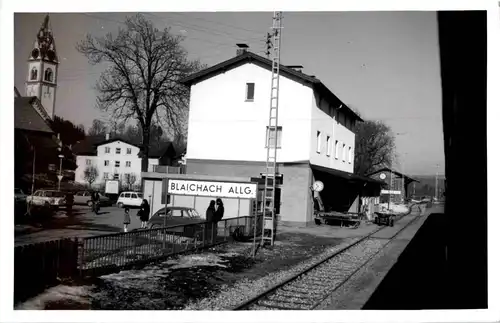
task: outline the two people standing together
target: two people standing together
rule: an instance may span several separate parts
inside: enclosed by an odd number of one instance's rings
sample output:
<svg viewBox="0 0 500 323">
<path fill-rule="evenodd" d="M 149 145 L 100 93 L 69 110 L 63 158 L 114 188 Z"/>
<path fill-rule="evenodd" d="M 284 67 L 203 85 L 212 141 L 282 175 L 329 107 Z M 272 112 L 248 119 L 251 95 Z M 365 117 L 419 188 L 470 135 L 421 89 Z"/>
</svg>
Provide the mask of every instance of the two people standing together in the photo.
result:
<svg viewBox="0 0 500 323">
<path fill-rule="evenodd" d="M 148 201 L 145 199 L 143 199 L 139 210 L 137 214 L 141 221 L 141 228 L 147 228 L 147 224 L 149 219 L 150 211 L 150 207 Z M 130 214 L 129 215 L 130 210 L 127 206 L 124 211 L 124 218 L 123 222 L 124 228 L 124 232 L 128 232 L 128 225 L 131 223 Z"/>
<path fill-rule="evenodd" d="M 224 213 L 224 206 L 221 199 L 217 197 L 216 201 L 211 200 L 209 205 L 206 211 L 206 220 L 209 224 L 205 226 L 205 236 L 207 241 L 211 241 L 212 244 L 216 242 L 218 222 L 222 220 Z"/>
</svg>

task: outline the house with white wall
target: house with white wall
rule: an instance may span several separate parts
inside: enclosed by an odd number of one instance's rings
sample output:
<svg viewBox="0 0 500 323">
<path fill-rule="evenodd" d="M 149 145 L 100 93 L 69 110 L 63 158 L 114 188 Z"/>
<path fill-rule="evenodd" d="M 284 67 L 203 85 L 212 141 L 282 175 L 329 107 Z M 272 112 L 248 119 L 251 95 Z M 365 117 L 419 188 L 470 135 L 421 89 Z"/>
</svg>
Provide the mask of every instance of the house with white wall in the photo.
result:
<svg viewBox="0 0 500 323">
<path fill-rule="evenodd" d="M 378 181 L 354 175 L 353 170 L 355 143 L 354 123 L 364 121 L 317 78 L 285 66 L 280 66 L 278 132 L 268 131 L 271 83 L 271 61 L 248 51 L 240 52 L 237 56 L 187 77 L 180 82 L 190 87 L 190 96 L 186 162 L 186 174 L 250 177 L 259 180 L 264 178 L 267 150 L 266 145 L 273 136 L 278 136 L 277 162 L 278 166 L 277 212 L 281 221 L 301 225 L 313 224 L 314 194 L 310 189 L 315 180 L 323 180 L 325 188 L 320 196 L 329 208 L 346 211 L 353 207 L 359 188 L 368 183 Z"/>
<path fill-rule="evenodd" d="M 133 143 L 121 138 L 110 138 L 108 134 L 106 139 L 102 139 L 90 137 L 75 145 L 73 149 L 76 156 L 75 182 L 83 184 L 89 184 L 88 180 L 85 175 L 85 170 L 90 167 L 94 166 L 97 170 L 97 179 L 92 184 L 92 186 L 99 186 L 104 184 L 107 179 L 119 180 L 123 187 L 135 187 L 141 185 L 141 165 L 140 148 L 139 144 Z M 162 147 L 150 146 L 148 167 L 148 171 L 154 171 L 160 165 L 171 165 L 174 161 L 176 153 L 171 141 Z"/>
</svg>

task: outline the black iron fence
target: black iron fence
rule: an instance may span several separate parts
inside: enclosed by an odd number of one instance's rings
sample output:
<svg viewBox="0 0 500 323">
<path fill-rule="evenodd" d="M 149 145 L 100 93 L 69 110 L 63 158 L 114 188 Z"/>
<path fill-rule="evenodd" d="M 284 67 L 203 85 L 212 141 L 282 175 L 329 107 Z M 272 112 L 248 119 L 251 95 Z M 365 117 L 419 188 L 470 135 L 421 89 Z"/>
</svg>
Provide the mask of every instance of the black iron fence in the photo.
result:
<svg viewBox="0 0 500 323">
<path fill-rule="evenodd" d="M 184 252 L 194 251 L 200 249 L 231 241 L 236 238 L 247 238 L 253 236 L 255 217 L 246 216 L 242 217 L 222 219 L 215 229 L 212 223 L 207 222 L 184 225 L 180 225 L 151 229 L 142 229 L 124 233 L 111 234 L 85 238 L 81 241 L 79 261 L 79 266 L 82 276 L 94 275 L 142 263 L 150 262 Z M 262 228 L 262 219 L 257 220 L 257 231 L 260 235 Z"/>
<path fill-rule="evenodd" d="M 62 239 L 60 240 L 50 241 L 20 246 L 14 248 L 14 298 L 15 302 L 26 299 L 42 291 L 47 287 L 57 284 L 62 279 L 72 277 L 78 274 L 78 250 L 79 244 L 77 239 Z"/>
</svg>

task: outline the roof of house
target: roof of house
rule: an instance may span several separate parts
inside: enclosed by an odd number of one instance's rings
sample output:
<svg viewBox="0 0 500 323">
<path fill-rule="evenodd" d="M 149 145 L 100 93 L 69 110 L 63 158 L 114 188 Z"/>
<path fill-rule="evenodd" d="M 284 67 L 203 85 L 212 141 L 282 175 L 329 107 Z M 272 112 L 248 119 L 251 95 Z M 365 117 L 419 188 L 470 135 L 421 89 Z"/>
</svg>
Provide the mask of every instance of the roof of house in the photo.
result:
<svg viewBox="0 0 500 323">
<path fill-rule="evenodd" d="M 107 140 L 103 140 L 102 136 L 87 136 L 84 140 L 79 142 L 73 146 L 73 152 L 75 155 L 92 156 L 97 156 L 97 147 L 103 145 L 117 141 L 121 141 L 130 145 L 140 148 L 141 144 L 132 142 L 120 137 L 115 137 Z M 160 158 L 165 155 L 170 147 L 172 146 L 172 142 L 167 142 L 160 145 L 150 144 L 149 151 L 149 158 Z"/>
<path fill-rule="evenodd" d="M 36 104 L 37 97 L 14 97 L 15 104 L 14 117 L 14 125 L 16 129 L 19 129 L 31 131 L 36 131 L 50 133 L 54 133 L 49 124 L 40 114 L 33 105 Z"/>
<path fill-rule="evenodd" d="M 188 86 L 209 78 L 217 74 L 242 65 L 246 63 L 251 62 L 271 70 L 272 66 L 272 61 L 248 51 L 230 59 L 193 74 L 179 81 Z M 356 120 L 363 121 L 359 115 L 353 111 L 332 92 L 316 77 L 308 75 L 288 67 L 280 64 L 280 73 L 296 81 L 309 85 L 320 94 L 332 102 L 335 102 L 345 108 L 348 114 L 352 116 Z"/>
<path fill-rule="evenodd" d="M 367 175 L 368 176 L 372 177 L 373 175 L 378 174 L 382 172 L 391 172 L 395 175 L 400 177 L 404 177 L 406 178 L 405 183 L 415 182 L 419 183 L 419 181 L 410 177 L 406 175 L 404 175 L 400 172 L 396 171 L 396 170 L 385 167 L 386 168 L 382 168 L 374 172 Z"/>
<path fill-rule="evenodd" d="M 339 170 L 312 164 L 310 164 L 310 167 L 314 170 L 327 173 L 346 180 L 351 181 L 381 185 L 385 185 L 385 182 L 378 180 L 375 179 L 370 177 L 357 175 L 353 173 L 349 173 L 344 171 Z"/>
</svg>

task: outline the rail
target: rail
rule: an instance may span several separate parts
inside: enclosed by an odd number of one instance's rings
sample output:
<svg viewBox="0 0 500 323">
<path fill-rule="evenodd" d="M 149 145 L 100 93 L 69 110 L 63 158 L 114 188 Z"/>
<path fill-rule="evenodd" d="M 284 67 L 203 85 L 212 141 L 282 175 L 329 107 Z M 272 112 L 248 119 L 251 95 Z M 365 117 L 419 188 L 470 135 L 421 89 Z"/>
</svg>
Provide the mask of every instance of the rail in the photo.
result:
<svg viewBox="0 0 500 323">
<path fill-rule="evenodd" d="M 275 285 L 254 297 L 241 303 L 231 310 L 235 310 L 262 309 L 262 310 L 277 309 L 287 310 L 294 309 L 313 309 L 320 305 L 328 295 L 340 287 L 381 250 L 381 248 L 375 253 L 370 256 L 367 260 L 362 262 L 355 270 L 350 272 L 340 281 L 335 281 L 335 287 L 327 286 L 325 282 L 322 287 L 331 288 L 320 294 L 303 294 L 300 288 L 292 285 L 296 283 L 300 284 L 307 281 L 307 275 L 314 273 L 317 268 L 322 278 L 325 273 L 330 273 L 330 275 L 335 275 L 339 273 L 329 270 L 321 272 L 320 267 L 327 265 L 333 260 L 345 255 L 349 259 L 348 251 L 365 242 L 369 241 L 371 237 L 386 227 L 382 227 L 370 233 L 332 254 L 306 268 L 294 275 Z M 298 303 L 295 304 L 296 308 L 276 305 L 281 302 L 292 303 L 294 298 L 292 290 L 296 291 L 300 297 L 297 297 Z M 401 232 L 414 222 L 419 217 L 415 217 L 395 233 L 388 241 L 390 241 Z M 413 208 L 418 205 L 410 205 L 408 214 L 403 214 L 396 216 L 398 221 L 403 217 L 411 213 Z M 320 281 L 315 277 L 311 281 L 317 284 Z M 306 297 L 311 298 L 306 300 Z M 387 241 L 384 246 L 388 243 Z"/>
</svg>

